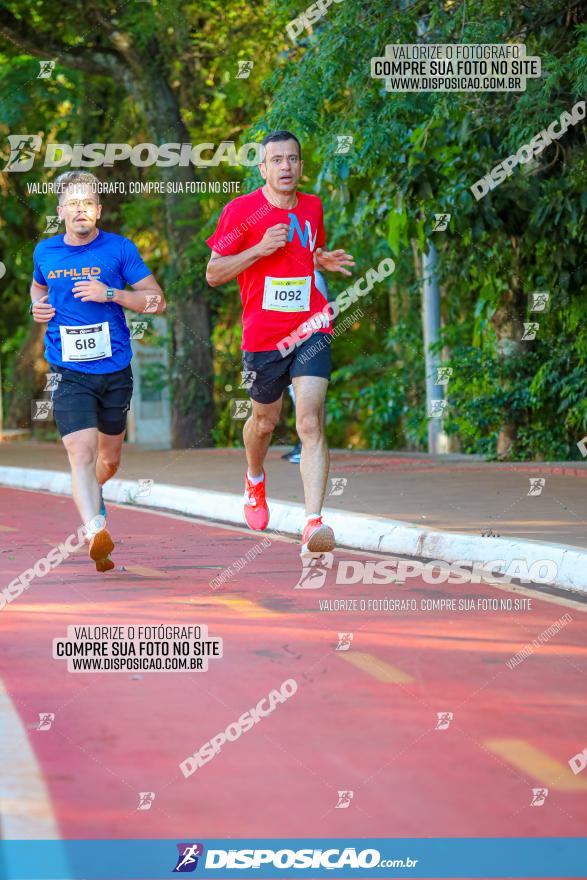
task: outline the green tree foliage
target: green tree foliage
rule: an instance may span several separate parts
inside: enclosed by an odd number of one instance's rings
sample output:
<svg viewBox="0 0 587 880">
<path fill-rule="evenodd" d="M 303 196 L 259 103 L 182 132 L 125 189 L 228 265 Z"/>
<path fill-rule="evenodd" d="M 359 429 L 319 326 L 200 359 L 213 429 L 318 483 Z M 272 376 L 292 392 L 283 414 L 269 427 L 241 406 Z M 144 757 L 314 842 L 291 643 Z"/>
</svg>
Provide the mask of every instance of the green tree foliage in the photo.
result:
<svg viewBox="0 0 587 880">
<path fill-rule="evenodd" d="M 344 337 L 333 348 L 339 366 L 329 404 L 331 420 L 340 426 L 343 411 L 361 412 L 357 441 L 374 448 L 422 444 L 425 436 L 424 375 L 418 329 L 419 293 L 414 246 L 421 252 L 432 235 L 439 252 L 442 289 L 443 349 L 454 372 L 448 388 L 449 410 L 446 427 L 467 451 L 496 455 L 499 430 L 513 426 L 511 454 L 522 458 L 546 456 L 578 458 L 576 443 L 587 429 L 584 387 L 587 334 L 585 295 L 585 127 L 571 127 L 562 138 L 479 202 L 472 197 L 469 186 L 585 96 L 587 80 L 586 32 L 580 3 L 545 0 L 506 7 L 494 1 L 397 4 L 380 0 L 367 4 L 346 1 L 335 7 L 289 52 L 289 63 L 273 75 L 273 103 L 262 123 L 269 128 L 286 118 L 305 143 L 313 187 L 324 198 L 330 245 L 342 245 L 357 255 L 359 274 L 390 250 L 397 262 L 396 283 L 401 304 L 390 317 L 386 305 L 391 292 L 382 286 L 370 296 L 371 320 L 365 320 L 354 344 Z M 527 54 L 541 57 L 543 76 L 528 81 L 526 93 L 388 93 L 380 80 L 369 79 L 370 58 L 383 55 L 387 44 L 422 42 L 422 30 L 428 43 L 526 43 Z M 535 342 L 520 342 L 522 323 L 530 320 L 528 293 L 548 289 L 552 307 L 538 318 L 540 326 Z M 452 213 L 448 232 L 432 233 L 434 213 Z M 336 154 L 337 135 L 352 134 L 355 143 L 347 155 Z"/>
</svg>

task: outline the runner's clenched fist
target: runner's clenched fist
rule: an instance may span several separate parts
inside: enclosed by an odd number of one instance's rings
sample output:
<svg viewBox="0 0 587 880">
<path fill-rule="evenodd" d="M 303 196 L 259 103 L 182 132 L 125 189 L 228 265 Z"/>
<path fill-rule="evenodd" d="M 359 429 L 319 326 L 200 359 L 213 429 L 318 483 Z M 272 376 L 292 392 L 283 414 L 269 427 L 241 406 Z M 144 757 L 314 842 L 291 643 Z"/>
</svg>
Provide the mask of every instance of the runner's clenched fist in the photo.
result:
<svg viewBox="0 0 587 880">
<path fill-rule="evenodd" d="M 267 256 L 272 254 L 280 248 L 286 245 L 289 228 L 286 223 L 280 223 L 268 228 L 259 243 L 258 248 L 262 256 Z"/>
<path fill-rule="evenodd" d="M 32 315 L 35 322 L 40 323 L 47 323 L 55 316 L 55 309 L 48 301 L 48 295 L 46 295 L 33 303 L 32 308 Z"/>
</svg>

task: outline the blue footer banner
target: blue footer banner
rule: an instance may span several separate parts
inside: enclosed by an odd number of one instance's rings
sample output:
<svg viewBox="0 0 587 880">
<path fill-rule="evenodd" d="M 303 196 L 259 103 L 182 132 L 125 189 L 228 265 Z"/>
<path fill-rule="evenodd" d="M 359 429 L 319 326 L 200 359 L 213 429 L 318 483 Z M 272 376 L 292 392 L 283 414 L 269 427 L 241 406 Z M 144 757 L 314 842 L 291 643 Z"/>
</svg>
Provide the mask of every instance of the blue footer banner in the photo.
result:
<svg viewBox="0 0 587 880">
<path fill-rule="evenodd" d="M 150 840 L 0 841 L 0 880 L 147 880 L 183 874 L 221 878 L 243 877 L 282 878 L 296 877 L 427 878 L 585 878 L 587 874 L 587 837 L 575 838 L 458 838 L 430 839 L 411 838 L 327 839 L 234 839 Z"/>
</svg>

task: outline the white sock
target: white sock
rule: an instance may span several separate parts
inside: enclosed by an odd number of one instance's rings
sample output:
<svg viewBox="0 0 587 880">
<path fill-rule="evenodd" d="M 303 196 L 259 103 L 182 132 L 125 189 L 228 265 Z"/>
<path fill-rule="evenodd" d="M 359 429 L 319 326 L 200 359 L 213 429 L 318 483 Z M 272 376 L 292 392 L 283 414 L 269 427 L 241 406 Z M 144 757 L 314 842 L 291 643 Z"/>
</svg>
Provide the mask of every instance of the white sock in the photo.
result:
<svg viewBox="0 0 587 880">
<path fill-rule="evenodd" d="M 96 534 L 104 528 L 106 520 L 102 515 L 97 515 L 90 520 L 85 526 L 86 534 L 89 539 L 93 538 Z"/>
<path fill-rule="evenodd" d="M 264 481 L 264 473 L 259 476 L 254 476 L 256 477 L 251 476 L 250 472 L 247 469 L 247 476 L 250 482 L 254 485 L 256 485 Z"/>
<path fill-rule="evenodd" d="M 315 519 L 319 519 L 321 518 L 321 514 L 317 513 L 313 513 L 306 516 L 306 523 L 307 523 L 311 520 Z"/>
</svg>

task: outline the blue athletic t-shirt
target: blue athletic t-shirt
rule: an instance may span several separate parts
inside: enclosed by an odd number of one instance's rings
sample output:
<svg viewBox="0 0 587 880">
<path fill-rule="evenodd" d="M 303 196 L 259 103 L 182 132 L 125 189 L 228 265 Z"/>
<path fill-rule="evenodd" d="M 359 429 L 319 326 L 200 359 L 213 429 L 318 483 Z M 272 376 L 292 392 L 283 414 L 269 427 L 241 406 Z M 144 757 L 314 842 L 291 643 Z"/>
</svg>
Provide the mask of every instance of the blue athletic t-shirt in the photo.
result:
<svg viewBox="0 0 587 880">
<path fill-rule="evenodd" d="M 132 356 L 129 331 L 126 322 L 123 308 L 117 303 L 83 302 L 72 295 L 75 282 L 94 278 L 115 289 L 124 289 L 127 284 L 134 284 L 151 274 L 133 242 L 123 236 L 99 230 L 96 238 L 86 245 L 65 245 L 63 234 L 42 240 L 34 250 L 34 281 L 48 287 L 48 301 L 57 311 L 47 326 L 45 341 L 45 358 L 49 363 L 86 373 L 101 374 L 115 372 L 128 366 Z M 112 356 L 80 362 L 63 361 L 60 326 L 79 326 L 108 322 Z"/>
</svg>

